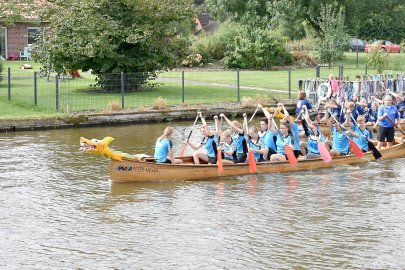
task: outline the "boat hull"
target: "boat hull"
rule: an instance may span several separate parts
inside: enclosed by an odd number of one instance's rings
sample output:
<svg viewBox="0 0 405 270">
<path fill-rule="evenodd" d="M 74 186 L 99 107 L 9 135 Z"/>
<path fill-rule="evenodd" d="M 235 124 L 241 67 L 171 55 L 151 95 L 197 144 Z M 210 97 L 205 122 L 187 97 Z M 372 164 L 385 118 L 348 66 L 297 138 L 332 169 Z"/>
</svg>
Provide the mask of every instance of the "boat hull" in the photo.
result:
<svg viewBox="0 0 405 270">
<path fill-rule="evenodd" d="M 115 182 L 157 181 L 199 180 L 212 179 L 218 178 L 218 170 L 217 165 L 205 164 L 198 165 L 192 164 L 192 157 L 182 157 L 184 164 L 179 165 L 171 164 L 159 164 L 152 161 L 141 161 L 125 160 L 121 161 L 111 160 L 109 168 L 110 176 L 111 180 Z M 326 168 L 338 165 L 346 165 L 363 163 L 375 160 L 371 152 L 368 152 L 360 159 L 355 155 L 342 156 L 333 158 L 331 162 L 326 163 L 321 159 L 301 160 L 294 166 L 287 162 L 269 163 L 271 162 L 262 162 L 257 164 L 257 169 L 259 174 L 272 173 L 282 173 L 315 169 Z M 388 159 L 401 157 L 405 157 L 405 141 L 400 138 L 396 138 L 397 144 L 390 148 L 381 150 L 382 159 Z M 233 176 L 250 174 L 248 164 L 224 164 L 221 176 Z"/>
</svg>

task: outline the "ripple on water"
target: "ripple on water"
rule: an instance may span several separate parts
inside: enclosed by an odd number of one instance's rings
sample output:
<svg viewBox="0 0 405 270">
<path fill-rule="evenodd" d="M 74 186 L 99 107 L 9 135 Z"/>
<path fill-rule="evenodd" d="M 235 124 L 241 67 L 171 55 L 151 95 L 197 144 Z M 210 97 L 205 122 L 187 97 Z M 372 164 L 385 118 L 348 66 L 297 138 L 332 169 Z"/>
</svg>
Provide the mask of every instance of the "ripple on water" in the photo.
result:
<svg viewBox="0 0 405 270">
<path fill-rule="evenodd" d="M 116 184 L 109 182 L 107 166 L 108 160 L 95 155 L 78 153 L 78 137 L 101 138 L 108 135 L 115 137 L 114 146 L 128 152 L 151 152 L 148 148 L 165 127 L 165 123 L 159 125 L 17 133 L 0 137 L 0 236 L 0 268 L 9 269 L 108 269 L 243 269 L 405 269 L 405 242 L 403 229 L 405 224 L 405 200 L 404 159 L 387 160 L 352 166 L 345 166 L 296 173 L 230 177 L 218 181 Z M 173 123 L 178 136 L 190 130 L 189 126 Z M 175 149 L 181 148 L 181 141 L 175 141 Z M 199 133 L 195 132 L 193 139 L 198 139 Z"/>
</svg>

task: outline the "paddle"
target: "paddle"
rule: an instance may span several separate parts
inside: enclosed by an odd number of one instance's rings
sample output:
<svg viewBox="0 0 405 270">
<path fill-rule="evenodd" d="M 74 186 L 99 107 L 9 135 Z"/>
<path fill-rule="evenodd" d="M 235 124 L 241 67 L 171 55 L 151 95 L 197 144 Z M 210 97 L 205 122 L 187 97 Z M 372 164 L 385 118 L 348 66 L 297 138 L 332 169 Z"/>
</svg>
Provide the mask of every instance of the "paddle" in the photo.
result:
<svg viewBox="0 0 405 270">
<path fill-rule="evenodd" d="M 405 135 L 405 132 L 403 131 L 402 130 L 396 123 L 395 125 L 395 122 L 387 115 L 386 117 L 394 126 L 396 128 L 404 135 Z"/>
<path fill-rule="evenodd" d="M 257 106 L 256 110 L 255 110 L 247 124 L 249 125 L 253 119 L 257 112 L 259 108 L 259 106 Z"/>
<path fill-rule="evenodd" d="M 364 154 L 361 148 L 347 135 L 344 132 L 346 129 L 343 128 L 339 121 L 337 121 L 337 120 L 333 114 L 331 114 L 331 115 L 335 121 L 341 128 L 343 130 L 343 134 L 346 136 L 349 141 L 350 146 L 355 154 L 359 157 L 357 158 L 361 158 L 365 155 Z"/>
<path fill-rule="evenodd" d="M 187 139 L 180 153 L 180 156 L 184 156 L 183 155 L 188 144 L 188 142 L 190 138 L 194 128 L 197 122 L 200 115 L 200 112 L 197 112 L 197 116 L 196 117 L 193 125 L 191 129 Z"/>
<path fill-rule="evenodd" d="M 377 160 L 382 157 L 382 155 L 374 145 L 368 138 L 366 138 L 368 145 L 369 149 L 372 153 L 375 159 Z M 357 122 L 354 118 L 352 114 L 350 114 L 351 117 L 355 124 L 361 132 L 364 137 L 364 134 L 362 130 L 360 128 Z"/>
<path fill-rule="evenodd" d="M 295 165 L 297 162 L 298 161 L 294 154 L 293 150 L 286 144 L 284 146 L 284 150 L 286 154 L 288 161 L 290 164 Z M 278 128 L 275 122 L 274 118 L 272 118 L 273 123 L 276 129 L 278 130 Z M 282 136 L 280 132 L 280 137 L 283 141 L 284 144 L 283 134 Z"/>
<path fill-rule="evenodd" d="M 331 161 L 332 159 L 332 158 L 325 144 L 320 139 L 323 134 L 321 133 L 319 127 L 318 130 L 319 135 L 317 141 L 318 145 L 318 149 L 321 156 L 324 162 L 327 163 Z M 308 121 L 309 116 L 308 113 L 307 109 L 305 106 L 306 114 L 304 118 L 308 125 L 310 125 L 310 123 Z"/>
<path fill-rule="evenodd" d="M 248 156 L 249 170 L 252 174 L 257 172 L 256 160 L 255 159 L 253 151 L 248 151 Z M 248 130 L 248 126 L 247 117 L 246 113 L 243 114 L 245 126 L 245 139 L 247 144 L 249 145 L 250 139 L 249 140 Z M 253 115 L 256 114 L 258 107 Z M 250 118 L 253 119 L 253 117 Z"/>
<path fill-rule="evenodd" d="M 217 159 L 218 175 L 220 176 L 223 171 L 222 153 L 222 151 L 221 150 L 217 150 Z M 217 137 L 218 147 L 220 144 L 220 137 L 218 133 L 219 130 L 218 125 L 218 118 L 216 115 L 214 118 L 215 122 Z"/>
</svg>

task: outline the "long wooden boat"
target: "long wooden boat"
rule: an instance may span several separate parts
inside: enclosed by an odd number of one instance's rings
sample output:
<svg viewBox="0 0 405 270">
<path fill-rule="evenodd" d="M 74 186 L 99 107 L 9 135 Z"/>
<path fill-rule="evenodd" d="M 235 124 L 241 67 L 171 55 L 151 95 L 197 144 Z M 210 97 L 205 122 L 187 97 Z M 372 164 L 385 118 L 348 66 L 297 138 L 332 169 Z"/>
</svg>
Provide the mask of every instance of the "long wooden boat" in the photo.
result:
<svg viewBox="0 0 405 270">
<path fill-rule="evenodd" d="M 81 151 L 97 153 L 111 158 L 109 169 L 110 178 L 114 182 L 160 181 L 193 180 L 214 179 L 219 177 L 217 164 L 194 164 L 192 156 L 188 156 L 180 157 L 184 164 L 166 164 L 156 163 L 152 157 L 143 154 L 137 155 L 131 155 L 114 151 L 107 146 L 114 139 L 108 136 L 102 140 L 90 140 L 80 137 Z M 371 152 L 367 152 L 360 160 L 356 155 L 352 154 L 333 158 L 331 162 L 326 163 L 321 159 L 304 160 L 300 159 L 294 166 L 287 162 L 279 162 L 275 163 L 265 162 L 259 162 L 257 165 L 257 173 L 283 173 L 288 172 L 323 168 L 327 168 L 333 166 L 364 163 L 375 160 Z M 405 138 L 396 137 L 394 146 L 390 148 L 380 150 L 383 159 L 387 159 L 405 157 Z M 248 164 L 224 164 L 222 172 L 220 176 L 224 177 L 229 176 L 246 175 L 250 173 Z"/>
</svg>

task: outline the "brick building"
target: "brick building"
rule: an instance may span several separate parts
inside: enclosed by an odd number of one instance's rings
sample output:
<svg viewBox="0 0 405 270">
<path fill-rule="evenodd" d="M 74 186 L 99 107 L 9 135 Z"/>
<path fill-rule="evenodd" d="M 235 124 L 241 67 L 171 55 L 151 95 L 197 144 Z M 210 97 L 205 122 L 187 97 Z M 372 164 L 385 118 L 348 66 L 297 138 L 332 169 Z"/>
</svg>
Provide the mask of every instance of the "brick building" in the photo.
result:
<svg viewBox="0 0 405 270">
<path fill-rule="evenodd" d="M 1 26 L 0 31 L 0 53 L 3 58 L 13 60 L 18 59 L 21 51 L 35 43 L 35 38 L 33 34 L 38 32 L 40 29 L 37 24 L 23 23 L 17 23 L 12 26 Z"/>
</svg>

